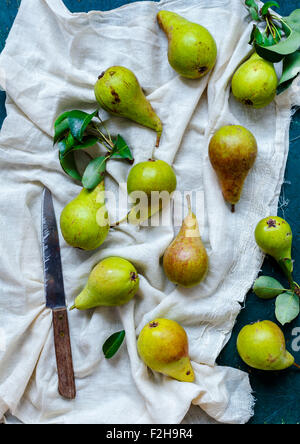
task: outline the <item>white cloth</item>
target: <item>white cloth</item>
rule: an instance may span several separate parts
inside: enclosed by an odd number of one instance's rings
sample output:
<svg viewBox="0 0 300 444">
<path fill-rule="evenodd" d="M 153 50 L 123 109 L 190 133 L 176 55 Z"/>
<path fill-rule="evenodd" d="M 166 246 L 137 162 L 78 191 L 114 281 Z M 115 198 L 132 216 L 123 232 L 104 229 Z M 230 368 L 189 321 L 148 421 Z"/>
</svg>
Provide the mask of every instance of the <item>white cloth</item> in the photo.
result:
<svg viewBox="0 0 300 444">
<path fill-rule="evenodd" d="M 239 64 L 251 51 L 248 42 L 251 26 L 242 0 L 169 0 L 134 3 L 110 12 L 70 13 L 61 0 L 23 0 L 0 60 L 1 83 L 7 94 L 7 117 L 3 125 L 0 138 L 1 192 L 0 196 L 1 246 L 1 267 L 0 326 L 1 330 L 0 367 L 0 419 L 8 410 L 21 421 L 29 423 L 181 423 L 192 404 L 200 406 L 190 421 L 207 422 L 244 423 L 252 416 L 254 403 L 247 374 L 237 369 L 215 366 L 215 360 L 228 340 L 245 296 L 260 268 L 263 257 L 253 238 L 254 227 L 262 217 L 276 213 L 288 150 L 291 91 L 284 94 L 264 110 L 251 110 L 236 102 L 230 95 L 230 78 Z M 169 284 L 158 261 L 174 235 L 173 227 L 136 228 L 125 224 L 112 231 L 100 249 L 89 253 L 70 248 L 61 237 L 61 249 L 68 306 L 85 284 L 91 268 L 103 258 L 113 255 L 125 257 L 136 266 L 140 274 L 140 292 L 131 302 L 122 308 L 100 308 L 85 312 L 71 311 L 69 317 L 77 391 L 76 399 L 68 402 L 58 395 L 51 312 L 45 307 L 40 237 L 40 209 L 43 184 L 52 191 L 58 219 L 63 207 L 78 194 L 81 188 L 62 171 L 52 141 L 54 120 L 64 110 L 79 109 L 91 112 L 97 108 L 93 88 L 98 75 L 110 66 L 120 64 L 133 70 L 164 125 L 163 136 L 155 157 L 172 163 L 178 178 L 178 191 L 204 191 L 204 211 L 197 214 L 202 226 L 202 234 L 210 259 L 210 269 L 206 280 L 194 289 L 184 290 Z M 234 215 L 225 203 L 207 155 L 208 141 L 216 129 L 225 124 L 242 124 L 253 132 L 258 142 L 258 158 L 246 182 L 241 200 Z M 207 27 L 217 40 L 218 60 L 213 72 L 199 81 L 186 80 L 177 75 L 167 62 L 167 38 L 157 25 L 156 16 L 159 9 L 172 10 Z M 195 383 L 182 383 L 148 370 L 137 356 L 136 337 L 145 324 L 156 317 L 175 319 L 187 330 L 191 357 L 196 376 Z M 111 118 L 103 111 L 99 111 L 103 118 L 109 118 L 110 131 L 122 134 L 132 149 L 136 162 L 147 160 L 151 155 L 155 139 L 155 132 L 121 118 Z M 112 360 L 105 360 L 101 350 L 104 339 L 124 326 L 126 333 L 126 344 Z M 105 182 L 107 190 L 116 190 L 116 183 L 125 183 L 130 166 L 125 162 L 110 161 L 108 165 L 109 174 Z"/>
</svg>

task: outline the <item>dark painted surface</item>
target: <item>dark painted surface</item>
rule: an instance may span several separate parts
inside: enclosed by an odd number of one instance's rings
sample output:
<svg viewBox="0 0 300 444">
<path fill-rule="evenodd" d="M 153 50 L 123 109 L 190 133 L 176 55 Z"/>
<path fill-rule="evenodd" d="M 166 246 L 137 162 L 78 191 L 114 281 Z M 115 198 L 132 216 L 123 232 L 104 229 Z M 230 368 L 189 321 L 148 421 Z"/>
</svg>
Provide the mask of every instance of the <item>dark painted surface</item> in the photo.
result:
<svg viewBox="0 0 300 444">
<path fill-rule="evenodd" d="M 275 321 L 274 314 L 274 301 L 261 301 L 251 291 L 247 297 L 245 306 L 239 316 L 230 341 L 221 354 L 218 361 L 223 365 L 227 365 L 249 371 L 251 383 L 256 401 L 255 414 L 249 423 L 258 424 L 268 423 L 273 424 L 279 424 L 286 423 L 291 424 L 300 423 L 300 371 L 294 368 L 282 372 L 268 373 L 249 369 L 240 359 L 236 351 L 236 337 L 241 328 L 246 324 L 258 320 L 269 319 Z M 279 215 L 283 216 L 291 225 L 294 234 L 293 249 L 293 256 L 296 260 L 295 267 L 295 280 L 300 282 L 300 265 L 296 262 L 300 256 L 300 224 L 299 219 L 300 197 L 299 189 L 300 185 L 300 111 L 294 115 L 290 132 L 290 152 L 285 177 L 286 182 L 283 187 L 280 201 L 289 203 L 279 210 Z M 1 0 L 0 17 L 0 51 L 4 46 L 6 37 L 15 17 L 20 0 Z M 121 0 L 64 0 L 65 5 L 73 12 L 88 11 L 93 9 L 108 10 L 129 2 Z M 267 258 L 264 265 L 263 274 L 271 274 L 284 282 L 276 264 Z M 294 8 L 300 8 L 300 0 L 281 1 L 281 15 L 288 15 Z M 291 343 L 294 338 L 291 333 L 295 327 L 300 327 L 300 317 L 291 324 L 283 328 L 287 341 L 288 347 L 291 352 Z M 4 106 L 5 94 L 0 91 L 0 126 L 5 116 L 5 110 Z M 293 353 L 300 364 L 300 352 Z"/>
</svg>

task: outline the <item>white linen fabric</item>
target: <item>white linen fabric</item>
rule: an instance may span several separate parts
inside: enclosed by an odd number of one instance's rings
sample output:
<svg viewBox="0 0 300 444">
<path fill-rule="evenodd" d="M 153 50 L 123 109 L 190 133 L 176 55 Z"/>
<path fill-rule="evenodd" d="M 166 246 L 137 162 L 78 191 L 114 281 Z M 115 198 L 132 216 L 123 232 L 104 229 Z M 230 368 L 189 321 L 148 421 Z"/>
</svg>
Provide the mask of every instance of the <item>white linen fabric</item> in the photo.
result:
<svg viewBox="0 0 300 444">
<path fill-rule="evenodd" d="M 237 67 L 251 52 L 248 40 L 252 26 L 242 0 L 169 0 L 134 3 L 109 12 L 70 13 L 61 0 L 23 0 L 16 19 L 0 58 L 1 85 L 7 94 L 7 116 L 0 134 L 1 193 L 0 198 L 1 243 L 0 352 L 0 419 L 9 411 L 23 423 L 171 423 L 181 423 L 192 404 L 200 406 L 188 417 L 190 422 L 246 423 L 253 413 L 254 402 L 247 374 L 237 369 L 216 366 L 216 358 L 228 340 L 245 296 L 260 268 L 263 257 L 253 238 L 254 227 L 261 218 L 276 213 L 288 150 L 288 136 L 292 90 L 278 97 L 276 101 L 263 110 L 251 110 L 236 102 L 230 94 L 230 79 Z M 69 317 L 77 391 L 76 399 L 68 402 L 58 395 L 51 311 L 45 307 L 40 231 L 40 210 L 43 185 L 51 189 L 58 218 L 64 206 L 79 193 L 81 187 L 63 172 L 58 161 L 57 148 L 52 146 L 53 126 L 56 117 L 65 110 L 79 109 L 91 112 L 97 108 L 93 88 L 98 75 L 111 65 L 123 65 L 133 70 L 164 125 L 162 141 L 154 156 L 172 164 L 178 179 L 178 190 L 203 192 L 204 211 L 197 211 L 210 261 L 210 270 L 205 282 L 192 289 L 177 288 L 167 281 L 159 260 L 179 227 L 167 226 L 139 228 L 125 224 L 111 230 L 107 239 L 100 249 L 89 253 L 73 249 L 60 239 L 67 302 L 69 306 L 85 284 L 92 267 L 102 259 L 111 255 L 125 257 L 136 266 L 140 275 L 140 289 L 135 299 L 122 308 L 100 308 L 83 312 L 71 311 Z M 233 215 L 224 200 L 208 158 L 208 142 L 215 130 L 226 124 L 242 124 L 253 132 L 258 142 L 258 158 L 245 184 L 242 198 Z M 216 39 L 218 50 L 217 64 L 211 74 L 198 81 L 183 79 L 169 66 L 167 58 L 167 39 L 155 20 L 160 9 L 172 10 L 207 27 Z M 196 377 L 195 383 L 182 383 L 148 370 L 137 355 L 136 337 L 147 322 L 158 317 L 170 318 L 180 323 L 187 330 L 191 358 Z M 136 162 L 147 160 L 151 156 L 156 137 L 154 132 L 127 120 L 111 116 L 100 110 L 112 134 L 121 133 L 132 149 Z M 126 344 L 112 360 L 105 360 L 101 348 L 107 336 L 122 328 L 126 329 Z M 126 162 L 112 161 L 108 163 L 108 175 L 105 181 L 106 189 L 117 191 L 117 184 L 125 182 L 130 167 Z"/>
</svg>

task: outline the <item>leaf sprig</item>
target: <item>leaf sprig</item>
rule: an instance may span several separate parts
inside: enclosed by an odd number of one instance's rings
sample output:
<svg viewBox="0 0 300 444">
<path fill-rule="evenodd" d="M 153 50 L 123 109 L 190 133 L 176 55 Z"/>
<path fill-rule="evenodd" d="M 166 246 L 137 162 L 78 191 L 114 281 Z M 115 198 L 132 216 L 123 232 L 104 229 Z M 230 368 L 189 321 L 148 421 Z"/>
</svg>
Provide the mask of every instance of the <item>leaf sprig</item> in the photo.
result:
<svg viewBox="0 0 300 444">
<path fill-rule="evenodd" d="M 252 19 L 258 22 L 258 25 L 254 24 L 249 43 L 253 46 L 259 56 L 270 62 L 275 63 L 283 61 L 283 72 L 277 88 L 277 95 L 289 88 L 293 81 L 298 75 L 300 71 L 300 9 L 295 10 L 287 17 L 281 17 L 273 12 L 270 8 L 281 8 L 277 1 L 268 1 L 260 8 L 255 0 L 246 0 L 245 4 L 248 9 Z"/>
<path fill-rule="evenodd" d="M 76 180 L 81 181 L 83 186 L 87 189 L 93 189 L 102 181 L 105 175 L 107 161 L 112 158 L 126 160 L 132 164 L 134 160 L 129 147 L 123 138 L 119 134 L 116 138 L 112 138 L 100 117 L 97 110 L 91 114 L 78 110 L 74 110 L 62 113 L 56 120 L 54 126 L 54 136 L 53 140 L 54 144 L 58 144 L 59 152 L 59 158 L 62 169 L 71 177 Z M 90 161 L 82 176 L 78 170 L 75 158 L 75 152 L 95 145 L 99 142 L 106 150 L 106 154 L 95 158 Z M 98 118 L 100 125 L 95 123 L 94 118 Z"/>
<path fill-rule="evenodd" d="M 268 276 L 260 276 L 254 283 L 253 290 L 255 294 L 259 297 L 263 299 L 271 299 L 276 298 L 275 307 L 275 315 L 277 320 L 283 325 L 292 321 L 299 315 L 300 311 L 300 286 L 294 281 L 291 288 L 287 289 L 282 286 L 280 282 L 273 278 Z"/>
</svg>

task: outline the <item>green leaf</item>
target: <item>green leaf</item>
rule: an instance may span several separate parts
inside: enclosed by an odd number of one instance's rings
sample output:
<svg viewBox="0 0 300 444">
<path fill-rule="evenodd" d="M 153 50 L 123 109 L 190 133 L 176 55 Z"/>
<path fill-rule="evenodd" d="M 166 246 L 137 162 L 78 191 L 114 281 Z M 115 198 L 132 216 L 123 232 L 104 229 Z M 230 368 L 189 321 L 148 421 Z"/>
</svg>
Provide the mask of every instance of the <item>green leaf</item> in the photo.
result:
<svg viewBox="0 0 300 444">
<path fill-rule="evenodd" d="M 279 95 L 289 88 L 293 82 L 294 79 L 291 79 L 287 81 L 279 85 L 278 84 L 277 91 L 277 95 Z"/>
<path fill-rule="evenodd" d="M 300 71 L 300 52 L 299 50 L 289 55 L 284 58 L 283 65 L 283 71 L 282 76 L 279 82 L 279 85 L 283 84 L 288 81 L 292 80 L 293 81 Z"/>
<path fill-rule="evenodd" d="M 267 57 L 271 57 L 270 53 L 275 53 L 282 56 L 280 60 L 286 55 L 291 54 L 298 50 L 300 46 L 300 9 L 296 9 L 298 10 L 293 11 L 289 17 L 285 17 L 282 22 L 285 30 L 287 30 L 288 34 L 286 39 L 282 39 L 280 42 L 273 46 L 269 46 L 265 53 L 265 58 L 270 61 L 273 61 Z M 264 46 L 263 44 L 259 46 Z"/>
<path fill-rule="evenodd" d="M 262 45 L 264 46 L 257 44 L 254 45 L 256 51 L 259 56 L 272 63 L 277 63 L 281 61 L 284 57 L 284 55 L 280 54 L 278 54 L 275 52 L 269 50 L 270 46 L 267 44 Z"/>
<path fill-rule="evenodd" d="M 271 277 L 267 276 L 260 276 L 255 282 L 253 288 L 254 293 L 259 297 L 263 299 L 270 299 L 274 298 L 285 291 L 284 287 L 275 279 Z"/>
<path fill-rule="evenodd" d="M 261 14 L 263 17 L 267 15 L 269 12 L 269 8 L 271 8 L 275 6 L 276 8 L 280 8 L 280 5 L 275 1 L 267 1 L 261 9 Z"/>
<path fill-rule="evenodd" d="M 98 138 L 94 136 L 88 136 L 82 139 L 84 140 L 79 145 L 77 140 L 73 139 L 74 141 L 73 145 L 68 147 L 67 150 L 62 153 L 63 156 L 68 155 L 68 153 L 72 151 L 79 150 L 92 146 L 93 146 L 98 142 Z"/>
<path fill-rule="evenodd" d="M 88 165 L 83 175 L 82 179 L 82 183 L 85 189 L 94 189 L 104 178 L 105 173 L 106 169 L 106 163 L 107 157 L 103 156 L 101 156 L 92 160 Z"/>
<path fill-rule="evenodd" d="M 126 159 L 132 162 L 134 160 L 130 150 L 127 144 L 123 138 L 119 135 L 118 135 L 114 148 L 111 154 L 111 157 L 117 158 L 121 158 Z"/>
<path fill-rule="evenodd" d="M 98 113 L 98 111 L 96 111 L 90 114 L 87 113 L 79 110 L 74 110 L 70 112 L 69 111 L 68 120 L 70 129 L 73 136 L 75 138 L 81 142 L 83 138 L 86 129 L 89 124 L 92 120 Z"/>
<path fill-rule="evenodd" d="M 67 118 L 70 112 L 69 111 L 62 113 L 56 120 L 54 126 L 56 126 L 60 124 L 61 122 Z"/>
<path fill-rule="evenodd" d="M 300 9 L 295 9 L 290 15 L 290 16 L 284 18 L 284 20 L 283 20 L 292 30 L 300 32 Z"/>
<path fill-rule="evenodd" d="M 275 314 L 278 321 L 283 325 L 290 322 L 296 318 L 299 314 L 300 310 L 299 297 L 293 292 L 290 291 L 285 293 L 281 294 L 277 297 L 276 302 Z"/>
<path fill-rule="evenodd" d="M 258 44 L 262 44 L 264 43 L 264 39 L 262 34 L 259 29 L 256 25 L 253 25 L 253 29 L 251 33 L 249 44 L 252 44 L 254 42 Z"/>
<path fill-rule="evenodd" d="M 65 138 L 58 143 L 59 151 L 61 156 L 64 157 L 72 148 L 77 142 L 76 142 L 71 133 L 69 133 Z"/>
<path fill-rule="evenodd" d="M 77 169 L 75 160 L 74 155 L 74 153 L 70 153 L 67 157 L 62 157 L 61 153 L 59 153 L 59 157 L 60 163 L 64 171 L 71 177 L 76 180 L 82 181 L 81 180 L 81 176 Z"/>
<path fill-rule="evenodd" d="M 123 342 L 125 337 L 125 332 L 123 329 L 122 331 L 115 333 L 107 339 L 103 345 L 102 349 L 106 359 L 109 359 L 113 357 L 119 349 Z"/>
<path fill-rule="evenodd" d="M 260 20 L 259 13 L 259 9 L 258 5 L 257 5 L 255 0 L 246 0 L 245 2 L 246 6 L 248 6 L 249 11 L 251 15 L 252 19 L 256 20 Z"/>
<path fill-rule="evenodd" d="M 56 144 L 58 140 L 59 140 L 64 136 L 66 132 L 69 128 L 69 124 L 68 119 L 69 112 L 65 112 L 59 116 L 56 120 L 54 126 L 55 132 L 53 140 L 53 143 Z"/>
</svg>

